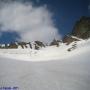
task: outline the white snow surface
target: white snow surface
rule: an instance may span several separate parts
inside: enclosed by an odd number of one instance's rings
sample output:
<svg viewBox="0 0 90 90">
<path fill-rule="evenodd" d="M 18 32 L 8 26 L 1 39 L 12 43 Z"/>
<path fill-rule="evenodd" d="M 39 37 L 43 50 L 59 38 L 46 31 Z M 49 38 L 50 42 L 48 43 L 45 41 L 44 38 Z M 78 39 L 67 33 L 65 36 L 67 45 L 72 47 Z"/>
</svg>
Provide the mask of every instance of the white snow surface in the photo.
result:
<svg viewBox="0 0 90 90">
<path fill-rule="evenodd" d="M 53 46 L 48 46 L 44 48 L 39 49 L 41 50 L 29 49 L 31 48 L 24 49 L 20 48 L 16 49 L 1 49 L 0 52 L 0 56 L 3 57 L 3 56 L 9 58 L 15 59 L 18 60 L 33 61 L 44 61 L 48 60 L 47 61 L 49 60 L 62 59 L 68 58 L 74 56 L 88 51 L 89 49 L 90 51 L 90 38 L 89 40 L 85 41 L 87 40 L 76 41 L 70 44 L 71 45 L 66 45 L 65 43 L 61 43 L 59 47 Z M 76 47 L 75 49 L 70 52 L 69 53 L 68 49 L 73 47 L 74 44 Z"/>
<path fill-rule="evenodd" d="M 49 46 L 38 51 L 39 50 L 23 49 L 16 49 L 0 50 L 0 87 L 18 87 L 18 90 L 90 90 L 90 39 L 88 40 L 84 40 L 76 42 L 74 42 L 69 45 L 68 46 L 62 43 L 60 46 L 61 47 L 50 46 L 49 48 Z M 67 49 L 72 47 L 75 43 L 76 45 L 76 49 L 71 50 L 73 51 L 68 52 Z"/>
</svg>

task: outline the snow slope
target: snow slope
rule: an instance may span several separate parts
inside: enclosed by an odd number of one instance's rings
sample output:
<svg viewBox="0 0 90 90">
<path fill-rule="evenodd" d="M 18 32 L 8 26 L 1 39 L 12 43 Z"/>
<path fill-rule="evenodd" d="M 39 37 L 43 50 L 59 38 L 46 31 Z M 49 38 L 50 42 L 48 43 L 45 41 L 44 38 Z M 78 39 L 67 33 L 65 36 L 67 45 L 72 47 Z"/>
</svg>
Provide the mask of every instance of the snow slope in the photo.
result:
<svg viewBox="0 0 90 90">
<path fill-rule="evenodd" d="M 47 61 L 49 60 L 62 59 L 68 58 L 73 56 L 76 55 L 86 52 L 89 50 L 90 50 L 90 40 L 80 40 L 82 41 L 77 41 L 76 43 L 76 41 L 70 44 L 71 45 L 66 45 L 65 43 L 61 43 L 59 47 L 53 46 L 48 46 L 39 50 L 31 49 L 30 48 L 26 49 L 20 49 L 22 48 L 16 49 L 2 49 L 0 50 L 0 54 L 1 58 L 3 56 L 8 58 L 12 58 L 17 60 L 18 58 L 18 60 L 33 61 L 44 61 L 48 60 Z M 71 51 L 68 51 L 69 48 Z"/>
<path fill-rule="evenodd" d="M 15 52 L 9 50 L 0 50 L 0 87 L 3 86 L 8 86 L 12 87 L 14 86 L 18 87 L 18 90 L 90 90 L 90 40 L 84 41 L 77 42 L 77 48 L 73 50 L 70 52 L 67 51 L 67 49 L 72 47 L 72 46 L 75 42 L 67 46 L 65 44 L 58 48 L 56 47 L 50 47 L 44 48 L 38 52 L 36 51 L 31 51 L 33 52 L 32 54 L 30 50 L 23 50 L 25 51 L 19 50 L 20 51 L 16 50 Z M 48 51 L 50 54 L 47 55 Z M 21 54 L 25 55 L 24 56 L 23 57 Z M 54 55 L 56 57 L 53 59 Z M 10 56 L 14 56 L 14 58 L 12 57 Z M 28 56 L 26 56 L 27 54 L 28 54 Z M 40 55 L 41 53 L 42 57 Z M 22 56 L 22 58 L 21 60 L 21 56 Z M 7 53 L 8 51 L 8 55 Z M 13 52 L 13 54 L 11 53 Z M 28 53 L 26 54 L 24 53 Z M 34 63 L 33 61 L 34 59 Z M 47 58 L 49 59 L 46 59 Z"/>
</svg>

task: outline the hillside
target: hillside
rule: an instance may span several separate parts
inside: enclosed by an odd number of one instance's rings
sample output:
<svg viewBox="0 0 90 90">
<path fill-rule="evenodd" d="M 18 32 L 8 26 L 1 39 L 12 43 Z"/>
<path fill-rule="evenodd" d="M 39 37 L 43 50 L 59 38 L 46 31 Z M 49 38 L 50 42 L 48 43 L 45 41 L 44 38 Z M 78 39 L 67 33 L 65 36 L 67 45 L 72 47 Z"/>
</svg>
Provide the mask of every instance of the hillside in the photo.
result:
<svg viewBox="0 0 90 90">
<path fill-rule="evenodd" d="M 72 32 L 69 35 L 67 35 L 63 38 L 63 41 L 64 43 L 70 44 L 71 42 L 73 42 L 73 41 L 79 41 L 80 39 L 83 39 L 86 40 L 86 39 L 90 38 L 90 17 L 86 17 L 84 16 L 80 18 L 80 20 L 76 21 L 75 25 L 74 25 Z M 77 37 L 77 38 L 74 38 L 74 37 Z M 71 36 L 74 36 L 74 37 Z M 78 39 L 79 38 L 79 39 Z"/>
<path fill-rule="evenodd" d="M 1 49 L 0 52 L 0 56 L 2 56 L 10 58 L 18 59 L 23 60 L 21 59 L 31 61 L 35 61 L 40 60 L 38 61 L 45 60 L 49 60 L 62 59 L 71 57 L 75 55 L 75 56 L 81 53 L 82 53 L 86 52 L 90 50 L 90 39 L 87 40 L 75 41 L 68 45 L 65 43 L 59 43 L 59 44 L 58 48 L 56 45 L 43 47 L 39 50 L 27 48 L 25 49 L 20 48 L 16 49 Z"/>
<path fill-rule="evenodd" d="M 67 49 L 72 47 L 73 43 L 72 42 L 69 46 L 65 45 L 61 45 L 61 47 L 56 47 L 54 46 L 45 48 L 39 51 L 29 51 L 29 49 L 16 49 L 0 50 L 0 84 L 1 88 L 5 87 L 7 88 L 9 87 L 13 89 L 13 87 L 16 87 L 17 90 L 90 90 L 90 51 L 90 39 L 86 41 L 85 40 L 77 42 L 77 47 L 76 49 L 71 51 L 72 52 L 67 51 Z"/>
<path fill-rule="evenodd" d="M 64 37 L 63 40 L 58 40 L 54 39 L 53 41 L 48 44 L 46 44 L 40 41 L 28 42 L 16 42 L 8 44 L 0 44 L 0 90 L 7 90 L 4 88 L 7 88 L 9 90 L 90 90 L 90 35 L 89 37 L 90 28 L 88 28 L 85 23 L 90 21 L 87 20 L 86 18 L 85 21 L 81 20 L 75 26 L 74 31 L 72 31 L 72 33 Z M 85 24 L 85 31 L 83 32 L 80 28 L 84 27 L 81 23 Z M 87 28 L 89 29 L 87 31 L 86 27 Z"/>
</svg>

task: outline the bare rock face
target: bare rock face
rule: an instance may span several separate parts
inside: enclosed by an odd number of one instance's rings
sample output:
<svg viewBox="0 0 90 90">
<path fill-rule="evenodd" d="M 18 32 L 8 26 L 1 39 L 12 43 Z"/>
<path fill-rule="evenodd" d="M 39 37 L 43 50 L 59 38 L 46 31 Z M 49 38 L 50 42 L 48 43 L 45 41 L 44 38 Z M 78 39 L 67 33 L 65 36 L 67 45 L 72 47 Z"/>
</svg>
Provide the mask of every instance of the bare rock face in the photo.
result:
<svg viewBox="0 0 90 90">
<path fill-rule="evenodd" d="M 56 45 L 58 47 L 60 42 L 62 42 L 62 41 L 54 39 L 50 44 L 50 46 Z"/>
<path fill-rule="evenodd" d="M 17 49 L 19 47 L 15 44 L 17 43 L 12 43 L 8 44 L 2 44 L 0 45 L 0 49 Z"/>
<path fill-rule="evenodd" d="M 74 38 L 71 36 L 65 36 L 63 39 L 63 43 L 66 43 L 68 45 L 74 41 L 79 41 L 79 39 L 75 38 Z"/>
<path fill-rule="evenodd" d="M 70 35 L 64 37 L 63 39 L 63 43 L 67 43 L 67 45 L 73 42 L 74 41 L 80 41 L 78 38 L 84 39 L 86 39 L 90 38 L 90 17 L 83 17 L 85 16 L 81 17 L 79 21 L 77 21 Z M 78 37 L 77 38 L 73 38 L 72 36 Z"/>
<path fill-rule="evenodd" d="M 69 52 L 77 48 L 77 43 L 75 41 L 74 44 L 69 48 L 66 50 Z"/>
<path fill-rule="evenodd" d="M 90 17 L 83 17 L 85 16 L 81 17 L 79 21 L 77 21 L 75 25 L 71 34 L 71 35 L 84 39 L 88 39 L 90 36 Z"/>
<path fill-rule="evenodd" d="M 18 42 L 17 45 L 22 47 L 22 49 L 27 48 L 28 48 L 28 44 L 30 49 L 31 48 L 32 50 L 32 46 L 30 42 L 26 43 L 28 42 Z"/>
<path fill-rule="evenodd" d="M 15 49 L 17 49 L 19 47 L 15 44 L 17 43 L 10 43 L 8 47 L 8 45 L 6 45 L 6 48 Z"/>
<path fill-rule="evenodd" d="M 22 47 L 23 49 L 26 48 L 27 48 L 26 43 L 27 42 L 18 42 L 18 45 Z"/>
<path fill-rule="evenodd" d="M 45 47 L 44 43 L 40 41 L 35 41 L 36 44 L 42 47 Z"/>
<path fill-rule="evenodd" d="M 38 50 L 43 47 L 45 47 L 44 43 L 40 41 L 35 41 L 35 49 Z"/>
</svg>

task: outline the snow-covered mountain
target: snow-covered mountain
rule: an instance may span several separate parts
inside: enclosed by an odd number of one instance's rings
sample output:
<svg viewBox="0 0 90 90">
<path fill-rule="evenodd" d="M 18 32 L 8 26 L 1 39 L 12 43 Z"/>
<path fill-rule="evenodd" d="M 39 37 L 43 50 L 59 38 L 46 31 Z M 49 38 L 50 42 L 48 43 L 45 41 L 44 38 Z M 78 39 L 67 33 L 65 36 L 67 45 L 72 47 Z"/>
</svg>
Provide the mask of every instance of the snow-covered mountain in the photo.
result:
<svg viewBox="0 0 90 90">
<path fill-rule="evenodd" d="M 90 19 L 83 17 L 75 26 L 73 33 L 65 37 L 64 38 L 62 41 L 56 40 L 55 39 L 48 45 L 49 44 L 45 44 L 39 41 L 26 43 L 27 42 L 17 42 L 9 44 L 1 44 L 0 47 L 0 90 L 90 90 L 90 37 L 89 39 L 90 35 Z M 82 36 L 82 40 L 81 38 Z"/>
<path fill-rule="evenodd" d="M 35 49 L 33 45 L 34 45 L 34 44 L 30 47 L 32 47 L 31 49 L 28 45 L 27 48 L 21 49 L 23 48 L 11 49 L 0 49 L 0 56 L 5 57 L 17 59 L 22 60 L 22 59 L 25 60 L 31 61 L 35 61 L 40 60 L 38 61 L 43 60 L 47 60 L 62 59 L 72 57 L 72 56 L 77 55 L 81 53 L 83 53 L 89 50 L 90 50 L 90 39 L 86 40 L 80 39 L 77 38 L 79 41 L 74 41 L 68 45 L 66 44 L 68 43 L 65 43 L 59 42 L 59 46 L 55 45 L 49 46 L 44 46 L 43 44 L 43 47 L 40 47 L 39 50 Z M 72 36 L 72 38 L 76 38 L 77 37 Z"/>
<path fill-rule="evenodd" d="M 53 46 L 48 46 L 39 50 L 31 49 L 21 49 L 23 48 L 15 49 L 0 49 L 0 88 L 8 88 L 8 87 L 14 90 L 13 88 L 16 88 L 16 90 L 90 90 L 90 39 L 86 40 L 76 41 L 68 45 L 64 43 L 61 43 L 59 47 Z M 69 52 L 68 49 L 71 49 Z"/>
</svg>

